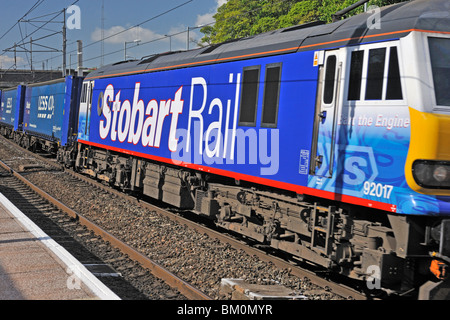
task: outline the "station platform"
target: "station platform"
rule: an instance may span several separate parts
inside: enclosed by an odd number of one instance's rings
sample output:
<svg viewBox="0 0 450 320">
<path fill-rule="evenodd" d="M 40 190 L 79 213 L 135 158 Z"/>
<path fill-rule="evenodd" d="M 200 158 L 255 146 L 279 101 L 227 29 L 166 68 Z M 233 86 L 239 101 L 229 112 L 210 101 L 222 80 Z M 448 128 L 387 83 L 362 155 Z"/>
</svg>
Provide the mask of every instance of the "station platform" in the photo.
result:
<svg viewBox="0 0 450 320">
<path fill-rule="evenodd" d="M 109 289 L 91 273 L 65 249 L 49 237 L 5 197 L 0 193 L 0 300 L 120 300 L 120 298 Z"/>
</svg>

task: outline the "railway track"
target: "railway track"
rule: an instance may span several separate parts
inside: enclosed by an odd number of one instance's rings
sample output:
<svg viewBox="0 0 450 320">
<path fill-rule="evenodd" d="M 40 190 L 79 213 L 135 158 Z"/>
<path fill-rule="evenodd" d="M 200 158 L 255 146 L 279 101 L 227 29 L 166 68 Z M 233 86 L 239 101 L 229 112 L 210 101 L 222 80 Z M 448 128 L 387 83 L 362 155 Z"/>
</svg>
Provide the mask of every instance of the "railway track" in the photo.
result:
<svg viewBox="0 0 450 320">
<path fill-rule="evenodd" d="M 34 191 L 14 174 L 3 162 L 0 162 L 0 192 L 47 234 L 69 252 L 104 283 L 123 299 L 147 299 L 151 297 L 144 294 L 142 290 L 138 290 L 129 283 L 122 277 L 120 272 L 125 269 L 133 269 L 132 261 L 119 251 L 115 249 L 102 239 L 62 210 L 59 209 Z M 175 294 L 172 293 L 164 295 L 163 289 L 158 293 L 167 297 Z M 103 251 L 101 255 L 96 254 L 96 248 Z M 166 287 L 167 294 L 172 289 Z M 67 270 L 69 276 L 71 270 Z M 152 297 L 155 299 L 158 295 Z"/>
<path fill-rule="evenodd" d="M 153 261 L 140 254 L 135 250 L 113 236 L 99 226 L 78 214 L 33 184 L 27 179 L 4 163 L 0 161 L 0 192 L 11 201 L 25 214 L 52 238 L 70 252 L 103 282 L 123 299 L 200 299 L 209 300 L 210 298 Z M 136 283 L 140 284 L 135 287 Z"/>
<path fill-rule="evenodd" d="M 40 157 L 22 150 L 17 150 L 18 147 L 2 137 L 0 141 L 1 145 L 0 158 L 22 173 L 19 177 L 25 177 L 39 188 L 56 198 L 60 208 L 69 211 L 69 224 L 75 220 L 88 225 L 95 224 L 94 233 L 103 237 L 120 251 L 128 250 L 129 264 L 140 265 L 158 276 L 162 269 L 167 269 L 173 274 L 177 274 L 176 280 L 165 280 L 174 287 L 179 286 L 184 295 L 180 297 L 173 293 L 169 294 L 170 298 L 221 299 L 220 282 L 222 278 L 242 278 L 251 283 L 277 282 L 292 289 L 310 299 L 318 300 L 367 299 L 364 295 L 350 288 L 329 281 L 282 259 L 269 255 L 265 251 L 249 246 L 243 242 L 187 219 L 180 215 L 112 189 L 71 171 L 64 172 L 53 160 Z M 191 295 L 183 293 L 191 288 L 199 288 L 197 293 Z M 145 259 L 151 259 L 154 263 L 146 264 Z M 133 275 L 145 273 L 141 271 L 132 273 Z"/>
</svg>

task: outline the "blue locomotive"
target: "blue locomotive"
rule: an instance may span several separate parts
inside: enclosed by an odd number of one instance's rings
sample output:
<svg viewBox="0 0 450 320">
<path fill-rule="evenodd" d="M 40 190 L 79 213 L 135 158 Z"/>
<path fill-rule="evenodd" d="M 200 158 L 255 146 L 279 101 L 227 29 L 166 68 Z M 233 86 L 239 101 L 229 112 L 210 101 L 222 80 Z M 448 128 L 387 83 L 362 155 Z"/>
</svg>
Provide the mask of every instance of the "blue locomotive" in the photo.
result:
<svg viewBox="0 0 450 320">
<path fill-rule="evenodd" d="M 450 152 L 450 2 L 443 0 L 417 0 L 390 6 L 329 24 L 310 23 L 186 52 L 170 52 L 132 61 L 122 61 L 96 70 L 85 77 L 79 92 L 79 110 L 75 112 L 78 123 L 76 141 L 62 144 L 58 152 L 58 159 L 67 165 L 124 190 L 147 196 L 212 219 L 217 225 L 304 260 L 356 279 L 366 280 L 370 288 L 412 292 L 422 286 L 422 295 L 450 287 L 446 278 L 450 261 Z M 76 132 L 71 126 L 66 132 Z"/>
</svg>

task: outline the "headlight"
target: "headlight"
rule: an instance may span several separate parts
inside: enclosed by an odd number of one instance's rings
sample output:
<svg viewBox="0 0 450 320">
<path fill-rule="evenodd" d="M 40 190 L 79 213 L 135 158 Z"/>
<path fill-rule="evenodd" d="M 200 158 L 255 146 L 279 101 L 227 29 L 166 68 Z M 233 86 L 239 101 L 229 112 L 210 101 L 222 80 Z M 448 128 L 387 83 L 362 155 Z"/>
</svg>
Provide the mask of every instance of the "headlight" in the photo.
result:
<svg viewBox="0 0 450 320">
<path fill-rule="evenodd" d="M 438 161 L 420 160 L 416 160 L 413 164 L 412 169 L 414 178 L 417 184 L 425 188 L 433 188 L 437 189 L 446 188 L 450 188 L 450 162 Z"/>
<path fill-rule="evenodd" d="M 433 176 L 436 181 L 443 182 L 447 180 L 449 171 L 448 168 L 447 168 L 443 166 L 437 166 L 433 172 Z"/>
</svg>

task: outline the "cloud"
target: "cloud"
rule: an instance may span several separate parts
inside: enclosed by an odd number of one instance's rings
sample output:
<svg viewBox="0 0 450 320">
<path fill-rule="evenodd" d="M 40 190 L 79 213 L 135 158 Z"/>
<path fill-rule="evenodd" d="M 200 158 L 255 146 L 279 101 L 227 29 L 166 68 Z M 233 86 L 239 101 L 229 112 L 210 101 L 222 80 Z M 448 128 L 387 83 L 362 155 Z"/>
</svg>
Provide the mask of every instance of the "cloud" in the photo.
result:
<svg viewBox="0 0 450 320">
<path fill-rule="evenodd" d="M 7 69 L 13 66 L 14 64 L 14 57 L 10 57 L 5 55 L 0 55 L 0 69 Z M 16 61 L 18 66 L 24 63 L 24 59 L 21 57 L 17 57 Z"/>
<path fill-rule="evenodd" d="M 216 13 L 205 13 L 207 14 L 199 15 L 197 16 L 196 25 L 208 25 L 214 22 L 213 15 Z"/>
<path fill-rule="evenodd" d="M 183 25 L 178 25 L 180 26 L 175 26 L 171 28 L 168 34 L 168 35 L 172 35 L 172 40 L 174 40 L 178 42 L 178 44 L 182 44 L 184 49 L 186 46 L 186 37 L 187 39 L 186 33 L 187 27 Z"/>
<path fill-rule="evenodd" d="M 227 3 L 228 0 L 216 0 L 217 6 L 218 7 L 222 6 L 223 4 Z"/>
<path fill-rule="evenodd" d="M 199 15 L 197 16 L 196 25 L 208 25 L 213 23 L 214 22 L 214 18 L 213 17 L 217 12 L 218 8 L 224 4 L 227 3 L 228 0 L 216 0 L 216 6 L 209 12 L 202 15 Z"/>
<path fill-rule="evenodd" d="M 141 26 L 130 28 L 132 29 L 127 30 L 128 28 L 121 26 L 115 26 L 104 30 L 105 43 L 117 44 L 126 42 L 130 42 L 136 40 L 140 40 L 144 42 L 150 41 L 162 38 L 164 37 L 164 35 L 160 35 L 152 30 L 140 27 Z M 102 39 L 102 29 L 97 27 L 91 35 L 91 39 L 94 41 L 98 41 Z"/>
<path fill-rule="evenodd" d="M 129 27 L 120 26 L 118 25 L 103 30 L 105 40 L 104 41 L 105 43 L 114 44 L 123 44 L 125 42 L 130 42 L 136 40 L 141 40 L 141 42 L 146 42 L 160 39 L 168 43 L 171 42 L 172 50 L 184 49 L 186 46 L 186 34 L 187 26 L 183 25 L 174 26 L 168 31 L 167 35 L 171 35 L 170 39 L 166 34 L 159 34 L 149 29 L 141 27 L 134 27 L 128 30 Z M 219 7 L 226 3 L 229 0 L 215 0 L 215 6 L 207 13 L 201 15 L 197 15 L 196 23 L 190 28 L 197 26 L 209 25 L 213 23 L 214 19 L 213 17 Z M 100 41 L 102 38 L 102 29 L 97 27 L 91 34 L 91 41 Z M 200 28 L 190 30 L 190 39 L 197 42 L 203 35 L 199 32 Z"/>
</svg>

